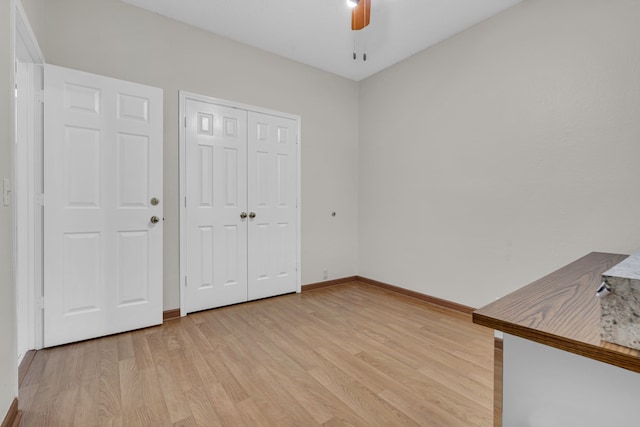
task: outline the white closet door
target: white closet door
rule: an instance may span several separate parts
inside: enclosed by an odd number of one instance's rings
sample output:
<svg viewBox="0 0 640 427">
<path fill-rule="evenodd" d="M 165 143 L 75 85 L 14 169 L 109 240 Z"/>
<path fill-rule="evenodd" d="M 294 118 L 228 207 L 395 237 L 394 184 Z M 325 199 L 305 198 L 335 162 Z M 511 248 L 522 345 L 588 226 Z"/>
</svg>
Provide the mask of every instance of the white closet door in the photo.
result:
<svg viewBox="0 0 640 427">
<path fill-rule="evenodd" d="M 163 242 L 162 203 L 152 204 L 151 198 L 162 198 L 162 166 L 163 134 L 162 90 L 142 85 L 54 66 L 46 65 L 45 72 L 44 184 L 45 191 L 44 248 L 44 345 L 51 346 L 154 325 L 162 323 L 162 246 Z M 160 220 L 152 224 L 152 215 Z"/>
<path fill-rule="evenodd" d="M 241 214 L 246 211 L 247 194 L 246 143 L 247 115 L 246 111 L 189 99 L 186 102 L 186 128 L 185 132 L 186 154 L 186 210 L 187 214 L 186 299 L 186 311 L 190 312 L 247 301 L 247 235 L 246 218 L 241 218 Z"/>
<path fill-rule="evenodd" d="M 249 111 L 248 154 L 248 204 L 250 212 L 249 223 L 249 244 L 248 299 L 252 300 L 296 291 L 297 223 L 297 143 L 298 129 L 296 120 Z"/>
</svg>

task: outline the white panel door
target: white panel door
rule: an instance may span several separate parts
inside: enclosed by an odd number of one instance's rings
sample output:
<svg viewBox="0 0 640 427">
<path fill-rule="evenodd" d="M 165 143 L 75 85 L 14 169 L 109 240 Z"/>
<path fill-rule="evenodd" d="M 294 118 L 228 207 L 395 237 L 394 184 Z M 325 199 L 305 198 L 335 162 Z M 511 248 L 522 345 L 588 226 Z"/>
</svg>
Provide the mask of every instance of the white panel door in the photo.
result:
<svg viewBox="0 0 640 427">
<path fill-rule="evenodd" d="M 185 103 L 186 185 L 187 238 L 186 273 L 186 311 L 190 312 L 247 301 L 247 220 L 245 216 L 247 199 L 247 171 L 246 166 L 247 112 L 210 103 L 187 99 Z"/>
<path fill-rule="evenodd" d="M 52 346 L 154 325 L 162 323 L 162 246 L 163 242 L 162 205 L 163 95 L 160 89 L 54 66 L 46 65 L 45 71 L 44 186 L 45 191 L 44 278 L 45 307 L 44 314 L 44 345 Z"/>
<path fill-rule="evenodd" d="M 248 299 L 252 300 L 296 291 L 297 229 L 297 138 L 298 134 L 297 121 L 292 119 L 254 112 L 249 112 L 248 153 L 248 198 L 249 213 Z"/>
</svg>

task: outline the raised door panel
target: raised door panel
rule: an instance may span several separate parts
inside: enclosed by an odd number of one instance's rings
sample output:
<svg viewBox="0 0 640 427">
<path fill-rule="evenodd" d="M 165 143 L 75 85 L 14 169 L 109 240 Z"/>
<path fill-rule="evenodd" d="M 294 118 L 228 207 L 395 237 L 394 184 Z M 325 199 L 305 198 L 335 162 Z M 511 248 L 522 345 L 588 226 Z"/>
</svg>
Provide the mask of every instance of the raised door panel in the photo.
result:
<svg viewBox="0 0 640 427">
<path fill-rule="evenodd" d="M 102 146 L 102 135 L 100 129 L 90 129 L 73 126 L 64 126 L 64 151 L 63 168 L 65 188 L 64 192 L 65 208 L 100 208 L 101 192 Z"/>
<path fill-rule="evenodd" d="M 103 295 L 101 295 L 102 245 L 102 237 L 100 233 L 64 233 L 64 244 L 62 263 L 62 292 L 64 311 L 64 316 L 72 316 L 94 312 L 104 311 L 105 307 Z"/>
<path fill-rule="evenodd" d="M 120 308 L 132 305 L 145 304 L 150 302 L 149 257 L 149 231 L 130 231 L 118 233 L 117 264 L 117 271 L 118 293 L 117 304 Z"/>
<path fill-rule="evenodd" d="M 118 191 L 117 200 L 117 205 L 119 209 L 135 208 L 146 209 L 150 199 L 149 182 L 150 141 L 148 135 L 135 135 L 123 133 L 118 133 L 118 161 L 116 170 Z"/>
</svg>

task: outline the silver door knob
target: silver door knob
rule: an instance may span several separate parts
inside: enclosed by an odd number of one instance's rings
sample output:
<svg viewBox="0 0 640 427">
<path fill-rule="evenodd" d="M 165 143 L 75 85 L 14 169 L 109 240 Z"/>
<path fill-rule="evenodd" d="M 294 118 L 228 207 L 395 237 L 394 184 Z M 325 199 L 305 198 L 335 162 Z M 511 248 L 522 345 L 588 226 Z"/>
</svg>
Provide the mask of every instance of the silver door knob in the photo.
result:
<svg viewBox="0 0 640 427">
<path fill-rule="evenodd" d="M 255 212 L 250 212 L 249 214 L 249 218 L 252 219 L 254 219 L 256 216 Z"/>
<path fill-rule="evenodd" d="M 155 224 L 159 222 L 160 220 L 157 216 L 153 216 L 150 218 L 150 222 L 153 224 Z"/>
<path fill-rule="evenodd" d="M 159 204 L 160 202 L 158 198 L 154 197 L 150 200 L 151 205 L 155 206 Z"/>
<path fill-rule="evenodd" d="M 247 214 L 246 212 L 242 212 L 240 215 L 241 220 L 242 219 L 246 219 L 247 218 Z"/>
</svg>

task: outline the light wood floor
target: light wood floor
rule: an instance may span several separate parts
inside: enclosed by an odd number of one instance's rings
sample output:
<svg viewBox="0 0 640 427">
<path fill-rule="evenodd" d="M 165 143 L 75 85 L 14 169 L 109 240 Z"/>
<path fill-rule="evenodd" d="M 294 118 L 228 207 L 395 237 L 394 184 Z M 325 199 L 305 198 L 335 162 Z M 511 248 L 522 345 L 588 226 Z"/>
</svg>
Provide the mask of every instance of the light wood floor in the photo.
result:
<svg viewBox="0 0 640 427">
<path fill-rule="evenodd" d="M 112 426 L 235 426 L 341 426 L 492 426 L 493 336 L 491 330 L 472 324 L 469 316 L 434 307 L 420 301 L 360 283 L 350 284 L 284 296 L 195 314 L 156 327 L 37 352 L 20 388 L 19 403 L 24 413 L 22 426 Z"/>
</svg>

